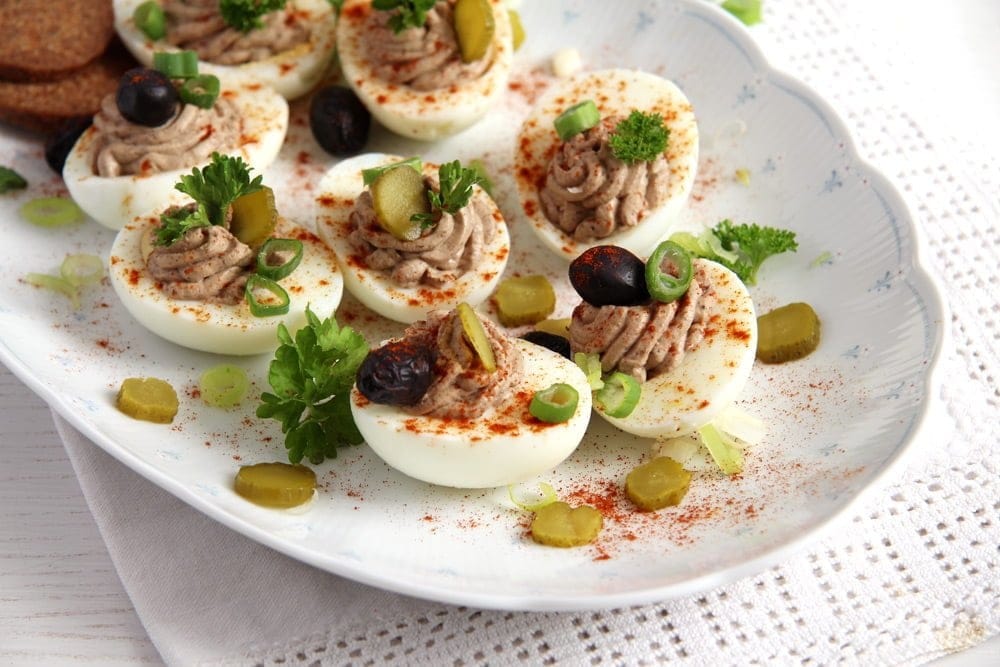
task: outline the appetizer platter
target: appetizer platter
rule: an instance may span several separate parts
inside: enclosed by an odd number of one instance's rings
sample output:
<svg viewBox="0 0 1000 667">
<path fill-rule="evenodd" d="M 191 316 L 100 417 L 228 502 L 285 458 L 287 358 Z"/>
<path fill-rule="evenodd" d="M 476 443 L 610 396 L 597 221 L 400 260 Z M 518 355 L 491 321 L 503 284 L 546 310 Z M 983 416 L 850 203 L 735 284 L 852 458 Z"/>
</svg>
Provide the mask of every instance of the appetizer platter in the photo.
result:
<svg viewBox="0 0 1000 667">
<path fill-rule="evenodd" d="M 37 140 L 5 130 L 0 147 L 29 185 L 0 196 L 10 260 L 0 268 L 0 359 L 74 426 L 130 468 L 226 526 L 295 558 L 338 575 L 401 593 L 471 606 L 528 610 L 571 610 L 641 603 L 700 591 L 761 570 L 831 527 L 913 450 L 935 389 L 946 311 L 925 268 L 915 221 L 891 183 L 860 157 L 845 126 L 816 93 L 771 68 L 738 21 L 708 3 L 683 0 L 616 7 L 603 3 L 528 2 L 512 14 L 500 0 L 443 4 L 419 20 L 458 27 L 459 64 L 428 72 L 413 62 L 414 45 L 392 47 L 393 22 L 362 0 L 347 0 L 336 26 L 327 2 L 298 3 L 317 22 L 302 39 L 302 68 L 212 64 L 204 69 L 227 100 L 264 99 L 249 116 L 262 128 L 159 174 L 94 176 L 87 161 L 100 128 L 86 130 L 67 160 L 66 183 L 47 167 Z M 134 85 L 170 97 L 169 115 L 190 104 L 211 108 L 200 96 L 211 86 L 177 51 L 190 45 L 158 24 L 156 8 L 116 1 L 116 26 L 139 61 L 169 69 L 164 81 L 145 73 Z M 175 261 L 216 242 L 238 266 L 203 303 L 193 302 Z M 334 136 L 315 127 L 348 96 L 372 117 L 369 125 Z M 29 207 L 72 194 L 92 217 Z M 318 75 L 316 62 L 336 41 L 343 71 Z M 621 189 L 610 201 L 589 192 L 595 178 Z M 373 50 L 396 59 L 391 67 L 370 63 Z M 567 54 L 579 56 L 578 72 L 564 71 Z M 775 341 L 775 320 L 795 333 Z"/>
</svg>

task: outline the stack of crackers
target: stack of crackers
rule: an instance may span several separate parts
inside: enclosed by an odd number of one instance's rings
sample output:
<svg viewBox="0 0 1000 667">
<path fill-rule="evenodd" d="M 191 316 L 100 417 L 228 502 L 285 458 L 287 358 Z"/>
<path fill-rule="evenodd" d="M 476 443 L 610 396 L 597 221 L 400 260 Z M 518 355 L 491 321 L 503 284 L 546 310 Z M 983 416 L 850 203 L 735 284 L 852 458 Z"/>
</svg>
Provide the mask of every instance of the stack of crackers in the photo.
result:
<svg viewBox="0 0 1000 667">
<path fill-rule="evenodd" d="M 115 91 L 122 73 L 136 64 L 115 36 L 112 6 L 111 0 L 0 0 L 0 121 L 32 130 L 49 131 L 57 129 L 69 120 L 95 114 L 104 96 Z"/>
</svg>

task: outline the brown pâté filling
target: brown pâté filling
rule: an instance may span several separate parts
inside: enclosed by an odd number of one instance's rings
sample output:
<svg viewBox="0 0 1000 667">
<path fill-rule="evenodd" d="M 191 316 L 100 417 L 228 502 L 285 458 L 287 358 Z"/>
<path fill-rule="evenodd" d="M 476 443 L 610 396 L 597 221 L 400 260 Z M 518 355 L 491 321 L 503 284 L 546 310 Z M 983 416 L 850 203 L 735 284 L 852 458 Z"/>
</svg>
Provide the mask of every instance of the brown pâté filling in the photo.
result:
<svg viewBox="0 0 1000 667">
<path fill-rule="evenodd" d="M 564 141 L 548 165 L 544 185 L 539 194 L 542 210 L 547 219 L 578 241 L 585 242 L 604 238 L 615 232 L 637 225 L 648 211 L 661 205 L 669 192 L 670 170 L 665 156 L 661 154 L 654 161 L 641 161 L 629 164 L 614 156 L 608 139 L 623 118 L 610 115 L 595 126 Z"/>
<path fill-rule="evenodd" d="M 653 299 L 637 306 L 620 306 L 614 305 L 596 306 L 583 302 L 574 309 L 569 327 L 569 337 L 572 352 L 598 353 L 604 373 L 620 371 L 642 382 L 673 370 L 680 364 L 686 353 L 695 349 L 705 336 L 708 309 L 717 297 L 704 263 L 696 259 L 693 263 L 694 274 L 687 292 L 676 301 L 664 303 Z"/>
</svg>

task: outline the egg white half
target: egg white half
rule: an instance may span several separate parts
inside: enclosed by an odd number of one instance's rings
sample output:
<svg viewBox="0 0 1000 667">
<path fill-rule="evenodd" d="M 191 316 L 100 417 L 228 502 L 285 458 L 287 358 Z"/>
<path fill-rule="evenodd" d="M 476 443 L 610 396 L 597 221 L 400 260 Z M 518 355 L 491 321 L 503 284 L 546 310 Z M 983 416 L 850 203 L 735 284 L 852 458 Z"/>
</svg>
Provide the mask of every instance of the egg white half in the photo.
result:
<svg viewBox="0 0 1000 667">
<path fill-rule="evenodd" d="M 301 17 L 302 22 L 310 26 L 311 32 L 309 41 L 265 60 L 230 66 L 199 62 L 199 73 L 216 75 L 223 80 L 238 81 L 267 85 L 289 100 L 305 95 L 320 81 L 331 63 L 336 41 L 336 13 L 328 0 L 290 0 L 288 7 Z M 153 41 L 137 28 L 132 17 L 135 10 L 145 0 L 113 0 L 115 27 L 123 42 L 136 59 L 147 66 L 151 66 L 154 51 L 177 51 L 180 50 L 163 40 Z"/>
<path fill-rule="evenodd" d="M 498 226 L 492 242 L 485 248 L 482 262 L 442 289 L 424 286 L 404 287 L 397 286 L 386 273 L 368 269 L 347 240 L 350 229 L 349 217 L 356 199 L 365 188 L 360 171 L 404 160 L 399 156 L 377 153 L 369 153 L 342 161 L 329 170 L 321 180 L 318 188 L 316 220 L 317 233 L 334 251 L 341 266 L 348 291 L 368 308 L 394 321 L 411 323 L 424 318 L 433 310 L 453 308 L 463 301 L 475 306 L 486 300 L 498 284 L 510 254 L 510 236 L 499 208 L 490 198 L 493 216 Z M 423 162 L 424 175 L 437 174 L 438 165 Z"/>
<path fill-rule="evenodd" d="M 96 174 L 93 168 L 93 150 L 98 131 L 91 126 L 81 136 L 67 157 L 63 171 L 63 179 L 74 201 L 90 216 L 105 227 L 117 230 L 130 220 L 177 205 L 188 203 L 190 199 L 174 187 L 182 175 L 189 174 L 194 167 L 202 167 L 209 162 L 190 165 L 184 168 L 147 175 L 125 175 L 113 177 L 103 177 Z M 258 84 L 240 84 L 231 86 L 224 83 L 222 93 L 235 103 L 243 120 L 240 145 L 226 154 L 241 157 L 255 170 L 260 172 L 274 161 L 284 141 L 288 126 L 289 108 L 284 98 L 265 86 Z"/>
<path fill-rule="evenodd" d="M 622 246 L 639 255 L 648 255 L 669 232 L 692 189 L 698 165 L 699 143 L 697 123 L 691 103 L 681 90 L 671 81 L 646 72 L 621 69 L 610 69 L 582 73 L 555 83 L 538 102 L 522 125 L 515 145 L 514 172 L 523 210 L 540 240 L 555 253 L 571 261 L 591 246 L 607 244 Z M 634 226 L 593 241 L 579 242 L 545 217 L 539 197 L 549 163 L 562 143 L 553 125 L 555 118 L 573 104 L 593 99 L 603 118 L 615 115 L 626 117 L 634 110 L 661 113 L 670 132 L 665 152 L 670 172 L 668 194 L 663 204 L 645 214 L 644 218 Z"/>
<path fill-rule="evenodd" d="M 306 324 L 306 307 L 323 319 L 331 315 L 340 303 L 343 291 L 343 280 L 332 252 L 314 235 L 292 223 L 281 219 L 273 236 L 281 238 L 297 238 L 303 242 L 304 252 L 300 265 L 279 283 L 290 295 L 290 308 L 288 314 L 271 317 L 254 317 L 245 301 L 232 305 L 175 300 L 166 296 L 146 270 L 142 250 L 142 238 L 148 229 L 160 223 L 158 217 L 148 216 L 125 225 L 118 233 L 111 249 L 108 269 L 111 283 L 121 302 L 138 322 L 157 335 L 179 345 L 201 351 L 233 355 L 251 355 L 274 351 L 278 345 L 276 332 L 279 323 L 283 323 L 292 333 Z"/>
<path fill-rule="evenodd" d="M 589 424 L 591 394 L 585 375 L 573 362 L 552 351 L 517 338 L 515 343 L 523 354 L 524 377 L 503 403 L 475 420 L 448 420 L 430 416 L 412 416 L 393 406 L 370 403 L 354 387 L 351 398 L 351 410 L 356 424 L 372 450 L 390 466 L 411 477 L 434 484 L 459 488 L 489 488 L 527 481 L 553 468 L 567 458 L 578 446 Z M 569 384 L 579 392 L 579 402 L 575 413 L 568 421 L 556 424 L 546 424 L 530 416 L 528 408 L 533 393 L 558 382 Z"/>
<path fill-rule="evenodd" d="M 706 315 L 708 322 L 705 337 L 693 351 L 687 352 L 679 366 L 671 372 L 657 376 L 643 383 L 639 403 L 627 418 L 612 418 L 595 408 L 600 415 L 623 431 L 642 437 L 675 437 L 688 434 L 710 422 L 737 399 L 748 379 L 755 359 L 757 340 L 757 323 L 754 305 L 744 284 L 732 271 L 715 262 L 697 259 L 708 271 L 716 291 L 716 300 Z"/>
<path fill-rule="evenodd" d="M 371 0 L 347 0 L 342 8 L 337 28 L 337 42 L 338 54 L 345 79 L 377 120 L 390 130 L 405 137 L 423 140 L 434 140 L 455 134 L 481 119 L 505 90 L 509 79 L 513 55 L 512 34 L 507 7 L 504 0 L 489 0 L 493 12 L 495 27 L 493 42 L 494 59 L 488 70 L 478 79 L 453 88 L 429 91 L 417 91 L 379 78 L 367 56 L 364 39 L 366 23 L 372 11 Z"/>
</svg>

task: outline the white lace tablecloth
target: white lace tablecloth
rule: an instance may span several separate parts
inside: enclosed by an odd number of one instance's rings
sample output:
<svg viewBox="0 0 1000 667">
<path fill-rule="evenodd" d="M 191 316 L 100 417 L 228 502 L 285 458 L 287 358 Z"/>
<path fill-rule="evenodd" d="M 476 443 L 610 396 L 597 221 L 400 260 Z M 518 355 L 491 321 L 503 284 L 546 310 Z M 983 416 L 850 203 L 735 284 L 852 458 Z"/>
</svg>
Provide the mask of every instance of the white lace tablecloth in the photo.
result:
<svg viewBox="0 0 1000 667">
<path fill-rule="evenodd" d="M 765 22 L 752 30 L 773 62 L 812 85 L 837 108 L 854 132 L 862 152 L 903 190 L 929 242 L 928 264 L 939 277 L 953 316 L 940 407 L 910 463 L 891 485 L 879 491 L 824 539 L 776 568 L 704 594 L 648 606 L 583 613 L 512 613 L 469 609 L 401 597 L 329 575 L 270 551 L 210 521 L 117 463 L 57 419 L 80 482 L 124 584 L 153 642 L 167 663 L 286 664 L 653 664 L 667 661 L 693 665 L 856 664 L 914 665 L 975 644 L 1000 632 L 1000 456 L 1000 304 L 1000 214 L 997 209 L 1000 169 L 989 147 L 926 132 L 913 101 L 920 98 L 896 76 L 890 28 L 869 23 L 889 2 L 833 0 L 765 0 Z M 892 3 L 898 12 L 933 11 L 931 2 Z"/>
</svg>

